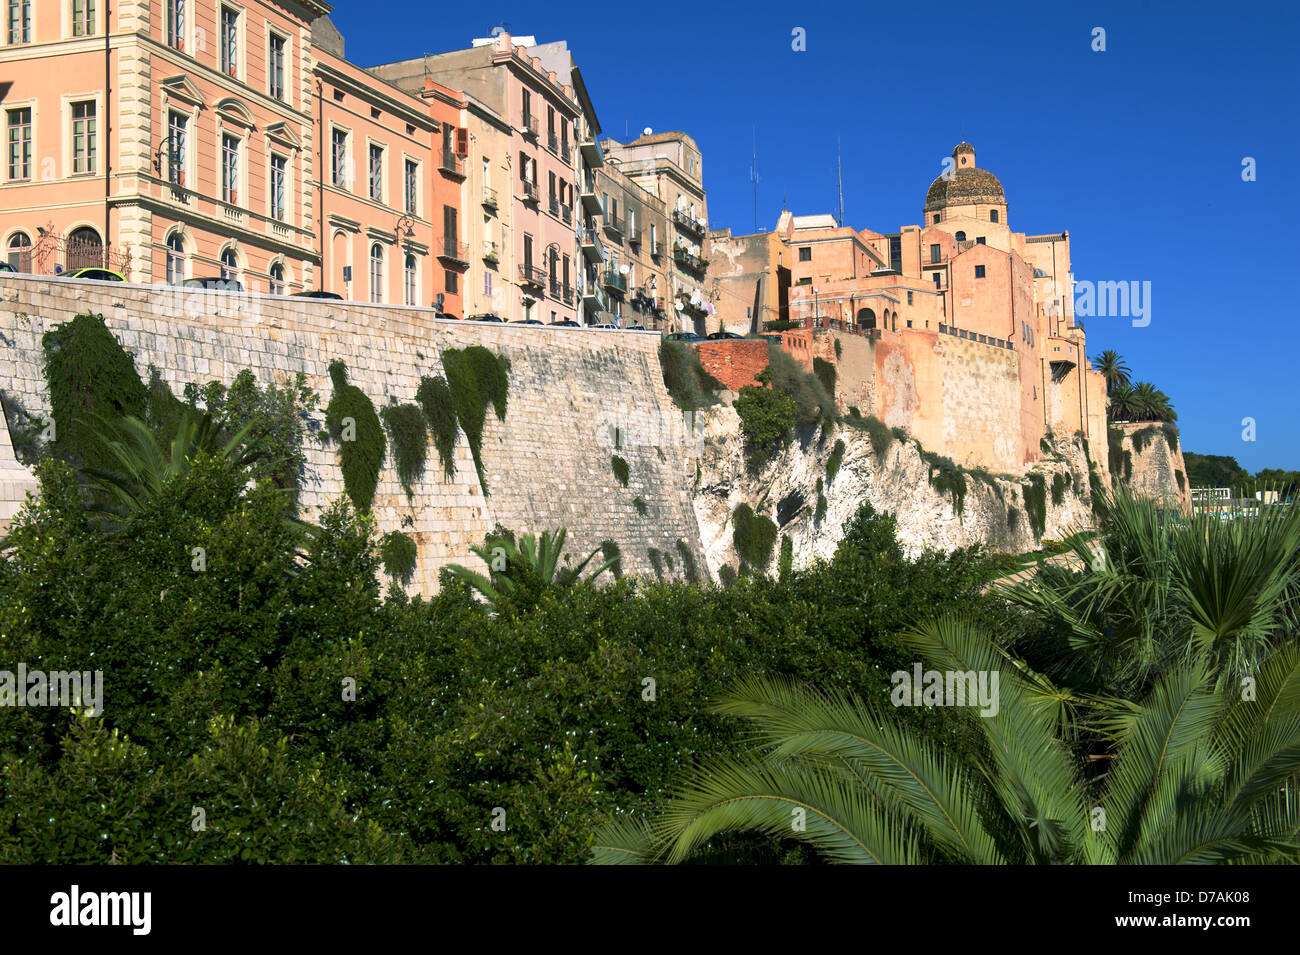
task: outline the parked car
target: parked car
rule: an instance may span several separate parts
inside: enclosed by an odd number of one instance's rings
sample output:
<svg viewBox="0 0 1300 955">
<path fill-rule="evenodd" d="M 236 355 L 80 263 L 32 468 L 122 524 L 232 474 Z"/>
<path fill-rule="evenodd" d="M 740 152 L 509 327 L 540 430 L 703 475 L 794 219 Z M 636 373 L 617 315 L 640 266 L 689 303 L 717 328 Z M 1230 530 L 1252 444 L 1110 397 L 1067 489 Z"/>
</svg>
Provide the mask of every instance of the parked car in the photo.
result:
<svg viewBox="0 0 1300 955">
<path fill-rule="evenodd" d="M 617 326 L 613 324 L 607 323 L 603 323 L 592 326 L 597 329 L 604 330 L 617 330 Z"/>
<path fill-rule="evenodd" d="M 627 326 L 626 330 L 644 331 L 646 330 L 644 326 L 639 324 L 637 325 Z"/>
<path fill-rule="evenodd" d="M 242 284 L 234 279 L 219 277 L 196 277 L 188 279 L 183 282 L 183 288 L 197 288 L 209 290 L 243 292 Z"/>
<path fill-rule="evenodd" d="M 708 340 L 739 339 L 744 337 L 735 333 L 722 331 L 712 333 L 707 336 Z"/>
<path fill-rule="evenodd" d="M 704 337 L 692 332 L 676 332 L 667 336 L 668 340 L 695 343 L 705 341 Z"/>
<path fill-rule="evenodd" d="M 470 316 L 468 320 L 472 321 L 487 322 L 504 323 L 505 320 L 496 315 L 488 314 L 483 314 L 481 315 Z"/>
<path fill-rule="evenodd" d="M 10 264 L 6 262 L 0 261 L 0 272 L 16 273 L 18 271 L 10 265 Z"/>
<path fill-rule="evenodd" d="M 512 323 L 517 324 L 542 325 L 545 324 L 539 320 L 533 319 L 527 319 L 523 320 L 520 320 Z"/>
<path fill-rule="evenodd" d="M 339 300 L 343 300 L 342 296 L 338 294 L 322 290 L 306 290 L 294 293 L 289 297 L 299 297 L 316 299 Z"/>
<path fill-rule="evenodd" d="M 65 277 L 78 279 L 102 281 L 125 282 L 125 277 L 119 273 L 108 269 L 93 267 L 76 270 L 70 273 L 66 273 Z"/>
<path fill-rule="evenodd" d="M 582 327 L 576 321 L 568 320 L 561 321 L 557 321 L 549 323 L 551 326 L 572 327 Z"/>
</svg>

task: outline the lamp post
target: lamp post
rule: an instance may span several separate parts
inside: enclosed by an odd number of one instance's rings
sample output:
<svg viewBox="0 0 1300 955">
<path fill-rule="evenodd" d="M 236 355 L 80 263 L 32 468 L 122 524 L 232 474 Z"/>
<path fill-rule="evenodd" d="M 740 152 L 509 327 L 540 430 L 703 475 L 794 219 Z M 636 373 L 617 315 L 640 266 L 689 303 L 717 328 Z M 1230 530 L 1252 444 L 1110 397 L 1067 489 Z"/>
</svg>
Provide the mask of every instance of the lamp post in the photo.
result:
<svg viewBox="0 0 1300 955">
<path fill-rule="evenodd" d="M 414 226 L 414 219 L 408 215 L 403 215 L 397 221 L 395 228 L 395 233 L 399 246 L 403 238 L 414 238 L 413 224 Z"/>
</svg>

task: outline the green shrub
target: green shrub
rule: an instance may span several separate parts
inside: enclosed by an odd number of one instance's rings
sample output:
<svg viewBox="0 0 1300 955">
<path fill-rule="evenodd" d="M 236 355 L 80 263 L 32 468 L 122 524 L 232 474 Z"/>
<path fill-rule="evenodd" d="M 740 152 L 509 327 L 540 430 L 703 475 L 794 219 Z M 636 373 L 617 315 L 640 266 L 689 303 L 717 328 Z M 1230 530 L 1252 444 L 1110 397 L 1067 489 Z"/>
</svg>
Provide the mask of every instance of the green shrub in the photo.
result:
<svg viewBox="0 0 1300 955">
<path fill-rule="evenodd" d="M 734 587 L 737 581 L 736 571 L 729 565 L 723 565 L 719 570 L 718 575 L 720 583 L 723 588 L 728 590 Z"/>
<path fill-rule="evenodd" d="M 793 567 L 793 543 L 789 535 L 782 535 L 778 563 L 778 580 L 783 581 L 788 579 Z"/>
<path fill-rule="evenodd" d="M 748 464 L 756 473 L 776 454 L 795 426 L 797 411 L 797 403 L 794 398 L 773 389 L 756 386 L 744 386 L 733 404 L 739 416 Z"/>
<path fill-rule="evenodd" d="M 770 342 L 767 347 L 769 364 L 756 378 L 760 383 L 769 384 L 777 391 L 793 397 L 797 405 L 795 421 L 797 426 L 810 426 L 818 424 L 828 431 L 833 425 L 835 418 L 835 405 L 833 399 L 816 375 L 805 371 L 792 356 L 781 347 Z"/>
<path fill-rule="evenodd" d="M 841 465 L 846 448 L 843 440 L 837 439 L 833 447 L 832 452 L 827 461 L 827 484 L 832 483 Z"/>
<path fill-rule="evenodd" d="M 386 534 L 381 538 L 379 548 L 381 561 L 386 574 L 392 579 L 405 585 L 410 583 L 416 568 L 418 551 L 417 546 L 412 538 L 402 532 L 394 531 Z"/>
<path fill-rule="evenodd" d="M 828 504 L 824 492 L 823 480 L 818 478 L 816 488 L 817 498 L 814 516 L 814 523 L 819 526 L 826 518 Z"/>
<path fill-rule="evenodd" d="M 340 360 L 334 360 L 328 368 L 333 385 L 333 393 L 326 411 L 326 424 L 330 437 L 338 444 L 346 493 L 359 512 L 368 513 L 371 509 L 386 449 L 386 444 L 382 425 L 372 403 L 360 388 L 348 383 L 346 365 Z"/>
<path fill-rule="evenodd" d="M 860 430 L 865 430 L 869 437 L 873 451 L 878 459 L 881 459 L 895 438 L 888 427 L 879 419 L 873 416 L 850 416 L 845 423 Z"/>
<path fill-rule="evenodd" d="M 733 540 L 736 552 L 741 562 L 741 573 L 761 574 L 765 572 L 771 560 L 777 534 L 777 528 L 774 522 L 764 516 L 756 515 L 747 503 L 742 503 L 733 511 Z"/>
<path fill-rule="evenodd" d="M 634 506 L 640 516 L 645 516 L 647 512 L 647 507 L 646 502 L 639 496 L 633 499 Z"/>
<path fill-rule="evenodd" d="M 770 332 L 780 332 L 792 330 L 803 326 L 801 322 L 785 320 L 764 321 L 764 330 Z"/>
<path fill-rule="evenodd" d="M 1030 474 L 1027 482 L 1022 484 L 1025 510 L 1029 518 L 1031 528 L 1036 539 L 1041 538 L 1046 524 L 1047 502 L 1047 491 L 1045 478 L 1040 474 Z"/>
<path fill-rule="evenodd" d="M 409 499 L 413 497 L 413 485 L 423 477 L 427 457 L 428 439 L 425 415 L 419 405 L 410 403 L 404 404 L 391 403 L 383 408 L 380 414 L 390 442 L 399 478 Z"/>
<path fill-rule="evenodd" d="M 133 359 L 107 328 L 102 315 L 80 314 L 70 321 L 54 327 L 43 334 L 44 374 L 48 388 L 55 433 L 50 449 L 55 455 L 77 467 L 112 469 L 116 464 L 100 439 L 105 423 L 112 424 L 126 415 L 145 420 L 150 394 L 136 372 Z"/>
<path fill-rule="evenodd" d="M 616 580 L 623 577 L 622 559 L 621 551 L 617 542 L 610 540 L 606 540 L 601 543 L 600 547 L 603 558 L 607 561 L 616 561 L 610 568 Z"/>
<path fill-rule="evenodd" d="M 1123 447 L 1124 432 L 1121 428 L 1110 427 L 1108 431 L 1108 468 L 1113 476 L 1127 480 L 1131 479 L 1132 473 L 1132 453 Z"/>
<path fill-rule="evenodd" d="M 834 341 L 834 349 L 837 360 L 842 359 L 842 344 L 840 339 L 836 338 Z"/>
<path fill-rule="evenodd" d="M 1165 437 L 1167 443 L 1171 451 L 1177 451 L 1179 447 L 1179 441 L 1180 433 L 1177 425 L 1171 421 L 1161 423 L 1161 429 Z"/>
<path fill-rule="evenodd" d="M 451 479 L 455 474 L 454 450 L 458 429 L 455 410 L 447 381 L 442 376 L 424 376 L 421 381 L 415 397 L 423 412 L 446 478 Z"/>
<path fill-rule="evenodd" d="M 862 417 L 860 410 L 857 406 L 850 406 L 848 410 L 849 417 L 854 419 L 858 419 Z"/>
<path fill-rule="evenodd" d="M 813 359 L 813 371 L 828 395 L 834 397 L 837 373 L 835 365 L 816 355 Z M 840 344 L 837 339 L 835 343 L 838 350 Z"/>
<path fill-rule="evenodd" d="M 1051 491 L 1052 504 L 1059 507 L 1064 503 L 1065 497 L 1066 483 L 1065 476 L 1060 473 L 1056 473 L 1053 477 Z"/>
<path fill-rule="evenodd" d="M 942 494 L 946 494 L 951 498 L 955 514 L 960 518 L 964 512 L 964 501 L 968 488 L 965 472 L 949 458 L 922 450 L 921 457 L 929 467 L 929 485 Z"/>
<path fill-rule="evenodd" d="M 482 461 L 481 448 L 488 405 L 492 406 L 499 421 L 504 421 L 507 409 L 508 391 L 508 361 L 481 346 L 471 346 L 464 349 L 447 349 L 441 356 L 457 421 L 467 438 L 480 483 L 486 497 L 489 492 Z"/>
<path fill-rule="evenodd" d="M 1185 476 L 1181 470 L 1175 470 L 1175 479 L 1180 493 L 1185 490 Z"/>
<path fill-rule="evenodd" d="M 675 545 L 680 558 L 687 583 L 696 584 L 700 582 L 700 576 L 692 553 L 685 541 L 679 538 Z"/>
<path fill-rule="evenodd" d="M 663 555 L 656 547 L 648 547 L 647 554 L 657 578 L 662 581 L 664 579 L 663 562 Z"/>
<path fill-rule="evenodd" d="M 660 343 L 659 356 L 665 386 L 675 403 L 684 410 L 697 410 L 705 406 L 717 403 L 717 393 L 723 389 L 723 384 L 702 368 L 697 349 L 686 343 L 671 341 L 665 338 Z"/>
<path fill-rule="evenodd" d="M 1018 529 L 1020 513 L 1018 508 L 1013 506 L 1008 508 L 1007 515 L 1007 521 L 1008 529 L 1013 533 Z"/>
<path fill-rule="evenodd" d="M 627 461 L 618 455 L 611 456 L 611 469 L 616 479 L 622 487 L 627 487 L 629 478 L 629 466 Z"/>
</svg>

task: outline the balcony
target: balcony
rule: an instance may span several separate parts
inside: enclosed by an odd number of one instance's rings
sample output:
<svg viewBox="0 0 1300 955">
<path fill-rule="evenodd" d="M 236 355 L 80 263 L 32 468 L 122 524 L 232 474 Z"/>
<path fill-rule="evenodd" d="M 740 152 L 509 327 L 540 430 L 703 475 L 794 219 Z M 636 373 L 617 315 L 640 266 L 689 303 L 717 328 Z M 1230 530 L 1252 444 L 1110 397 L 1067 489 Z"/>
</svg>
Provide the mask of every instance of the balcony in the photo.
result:
<svg viewBox="0 0 1300 955">
<path fill-rule="evenodd" d="M 552 195 L 549 199 L 548 208 L 551 215 L 557 218 L 560 216 L 560 204 L 558 198 Z"/>
<path fill-rule="evenodd" d="M 535 115 L 525 114 L 522 118 L 520 129 L 521 133 L 526 137 L 536 139 L 538 135 L 538 123 Z"/>
<path fill-rule="evenodd" d="M 562 141 L 558 156 L 566 166 L 572 166 L 572 151 L 568 141 Z"/>
<path fill-rule="evenodd" d="M 438 258 L 445 264 L 460 268 L 468 268 L 469 261 L 468 243 L 459 242 L 453 238 L 447 238 L 438 246 L 437 253 Z"/>
<path fill-rule="evenodd" d="M 584 286 L 579 285 L 579 291 L 584 305 L 596 310 L 607 310 L 607 300 L 603 290 L 597 283 L 592 282 Z"/>
<path fill-rule="evenodd" d="M 484 187 L 482 194 L 482 205 L 490 211 L 494 213 L 498 211 L 499 205 L 498 195 L 495 190 Z"/>
<path fill-rule="evenodd" d="M 540 191 L 537 183 L 532 181 L 524 180 L 520 184 L 520 197 L 523 201 L 531 203 L 538 203 L 540 200 Z"/>
<path fill-rule="evenodd" d="M 579 239 L 581 248 L 584 255 L 589 262 L 599 262 L 604 260 L 605 252 L 598 233 L 593 229 L 585 229 L 580 230 Z"/>
<path fill-rule="evenodd" d="M 630 246 L 641 246 L 643 231 L 638 228 L 632 228 L 627 234 L 627 240 Z"/>
<path fill-rule="evenodd" d="M 573 288 L 569 285 L 563 284 L 557 279 L 551 278 L 549 282 L 549 294 L 552 299 L 561 302 L 567 306 L 573 305 Z"/>
<path fill-rule="evenodd" d="M 560 208 L 562 221 L 567 225 L 572 225 L 572 206 L 562 204 Z"/>
<path fill-rule="evenodd" d="M 462 180 L 465 176 L 465 162 L 464 157 L 460 156 L 449 150 L 444 149 L 439 160 L 439 168 L 441 172 Z"/>
<path fill-rule="evenodd" d="M 695 317 L 705 317 L 707 312 L 702 302 L 698 303 L 692 302 L 690 296 L 685 294 L 678 294 L 678 300 L 683 306 L 683 313 Z"/>
<path fill-rule="evenodd" d="M 544 289 L 546 280 L 545 272 L 540 268 L 526 264 L 519 266 L 519 278 L 521 286 L 537 288 L 539 291 Z"/>
<path fill-rule="evenodd" d="M 603 151 L 598 141 L 593 137 L 589 137 L 581 143 L 580 150 L 585 163 L 588 168 L 598 168 L 604 164 Z"/>
<path fill-rule="evenodd" d="M 652 248 L 650 254 L 656 260 L 660 259 L 663 254 L 663 243 L 655 243 Z"/>
<path fill-rule="evenodd" d="M 616 215 L 604 215 L 604 228 L 606 232 L 617 237 L 621 240 L 625 232 L 625 221 Z"/>
<path fill-rule="evenodd" d="M 603 279 L 603 283 L 604 287 L 621 295 L 625 295 L 628 287 L 628 282 L 626 276 L 619 274 L 617 270 L 609 269 L 604 272 Z"/>
<path fill-rule="evenodd" d="M 707 261 L 701 257 L 694 254 L 685 248 L 678 247 L 674 249 L 674 259 L 677 264 L 683 268 L 696 273 L 703 274 L 707 266 Z"/>
<path fill-rule="evenodd" d="M 493 242 L 485 242 L 482 256 L 483 260 L 493 265 L 499 264 L 499 252 L 497 243 Z"/>
<path fill-rule="evenodd" d="M 594 177 L 586 177 L 580 188 L 580 202 L 584 212 L 593 215 L 601 214 L 603 210 L 603 204 L 595 186 Z"/>
<path fill-rule="evenodd" d="M 559 140 L 557 134 L 553 132 L 548 132 L 547 143 L 547 147 L 550 152 L 555 155 L 559 156 Z"/>
<path fill-rule="evenodd" d="M 676 224 L 685 231 L 700 238 L 704 237 L 706 230 L 705 224 L 701 221 L 694 218 L 688 213 L 676 208 L 673 212 L 673 219 Z"/>
</svg>

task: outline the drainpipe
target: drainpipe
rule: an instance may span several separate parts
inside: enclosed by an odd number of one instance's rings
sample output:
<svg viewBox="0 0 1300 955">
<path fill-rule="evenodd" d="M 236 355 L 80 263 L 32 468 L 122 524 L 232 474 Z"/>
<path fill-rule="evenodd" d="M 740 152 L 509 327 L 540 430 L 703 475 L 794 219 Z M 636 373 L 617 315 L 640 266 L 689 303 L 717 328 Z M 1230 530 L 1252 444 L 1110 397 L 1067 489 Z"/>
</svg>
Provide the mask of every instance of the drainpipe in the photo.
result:
<svg viewBox="0 0 1300 955">
<path fill-rule="evenodd" d="M 104 148 L 102 158 L 104 169 L 104 194 L 105 198 L 104 223 L 104 242 L 105 256 L 104 267 L 108 268 L 108 253 L 112 246 L 110 226 L 111 206 L 110 164 L 111 152 L 111 120 L 112 112 L 110 106 L 111 64 L 111 37 L 112 9 L 109 4 L 105 4 L 104 91 Z"/>
<path fill-rule="evenodd" d="M 323 108 L 323 81 L 316 76 L 316 87 L 318 106 L 317 139 L 317 150 L 315 160 L 318 184 L 318 206 L 315 212 L 316 228 L 318 233 L 320 269 L 322 274 L 316 279 L 316 289 L 324 290 L 326 268 L 325 263 L 326 227 L 323 216 L 324 204 L 323 200 L 324 182 Z"/>
</svg>

